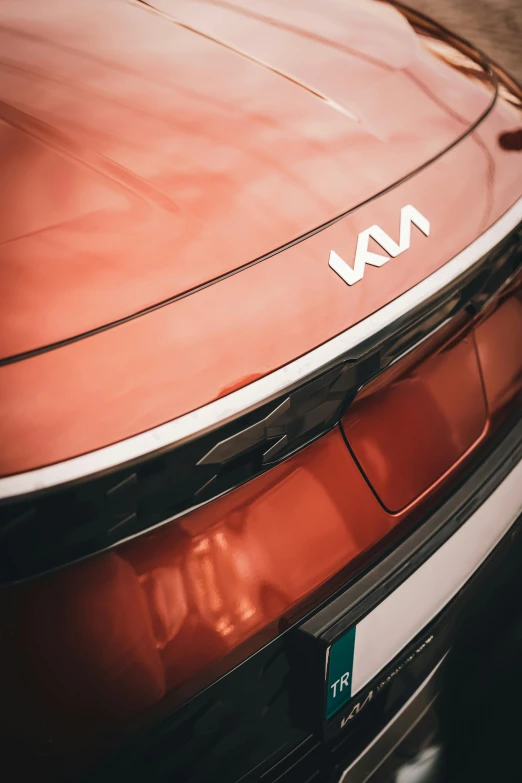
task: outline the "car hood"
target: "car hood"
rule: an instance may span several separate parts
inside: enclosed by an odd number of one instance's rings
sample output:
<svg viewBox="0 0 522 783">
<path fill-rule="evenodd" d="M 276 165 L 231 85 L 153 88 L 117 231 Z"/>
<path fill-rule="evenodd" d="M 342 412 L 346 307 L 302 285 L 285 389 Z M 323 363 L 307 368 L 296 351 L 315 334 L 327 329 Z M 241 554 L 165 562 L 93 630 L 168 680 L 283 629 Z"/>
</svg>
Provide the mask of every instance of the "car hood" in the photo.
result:
<svg viewBox="0 0 522 783">
<path fill-rule="evenodd" d="M 41 4 L 18 0 L 2 4 L 0 80 L 0 133 L 2 141 L 3 207 L 0 223 L 2 278 L 0 309 L 0 358 L 14 357 L 97 330 L 185 294 L 263 258 L 385 190 L 448 149 L 484 115 L 495 96 L 486 70 L 431 27 L 421 28 L 389 4 L 377 2 L 274 3 L 154 0 L 153 4 L 95 0 Z"/>
</svg>

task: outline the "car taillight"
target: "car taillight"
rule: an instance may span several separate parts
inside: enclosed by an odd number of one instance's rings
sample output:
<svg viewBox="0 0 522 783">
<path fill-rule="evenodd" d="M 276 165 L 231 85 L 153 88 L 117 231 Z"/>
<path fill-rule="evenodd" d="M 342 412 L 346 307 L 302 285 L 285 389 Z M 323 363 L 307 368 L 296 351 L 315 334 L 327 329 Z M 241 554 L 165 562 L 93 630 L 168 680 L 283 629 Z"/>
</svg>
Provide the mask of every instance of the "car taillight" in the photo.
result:
<svg viewBox="0 0 522 783">
<path fill-rule="evenodd" d="M 414 356 L 402 363 L 407 366 L 393 368 L 368 386 L 356 399 L 345 416 L 342 425 L 351 448 L 365 475 L 386 508 L 393 512 L 403 509 L 427 490 L 460 460 L 486 432 L 488 417 L 473 333 L 468 333 L 456 341 L 451 339 L 422 361 L 416 360 Z"/>
<path fill-rule="evenodd" d="M 452 322 L 398 359 L 360 392 L 343 420 L 344 433 L 337 426 L 293 456 L 224 496 L 101 553 L 2 589 L 0 609 L 4 640 L 0 648 L 2 687 L 1 731 L 5 754 L 15 752 L 19 764 L 37 769 L 40 778 L 81 763 L 162 715 L 281 631 L 288 617 L 297 618 L 332 590 L 333 579 L 350 575 L 398 532 L 419 519 L 415 499 L 439 485 L 466 453 L 483 437 L 492 411 L 498 419 L 520 392 L 522 373 L 522 302 L 516 290 L 474 327 L 464 315 L 457 336 Z M 362 466 L 362 473 L 346 444 L 345 436 Z M 383 504 L 404 510 L 392 514 Z"/>
<path fill-rule="evenodd" d="M 491 420 L 520 392 L 522 368 L 522 304 L 519 292 L 501 302 L 492 313 L 473 328 L 468 324 L 459 335 L 444 338 L 444 329 L 362 389 L 343 418 L 342 426 L 350 447 L 364 474 L 385 507 L 395 513 L 411 504 L 441 481 L 485 436 Z"/>
<path fill-rule="evenodd" d="M 479 324 L 475 330 L 475 338 L 490 415 L 494 421 L 502 413 L 504 408 L 517 398 L 520 403 L 522 375 L 522 289 L 519 288 L 517 293 L 503 301 L 490 316 Z"/>
<path fill-rule="evenodd" d="M 0 652 L 3 686 L 2 735 L 10 744 L 16 740 L 40 750 L 46 747 L 52 756 L 70 755 L 115 737 L 120 727 L 159 702 L 172 706 L 172 692 L 258 633 L 265 632 L 257 644 L 278 633 L 274 621 L 385 536 L 396 523 L 377 502 L 350 455 L 338 428 L 292 458 L 231 493 L 188 515 L 106 552 L 39 578 L 3 590 L 3 625 L 10 632 Z"/>
</svg>

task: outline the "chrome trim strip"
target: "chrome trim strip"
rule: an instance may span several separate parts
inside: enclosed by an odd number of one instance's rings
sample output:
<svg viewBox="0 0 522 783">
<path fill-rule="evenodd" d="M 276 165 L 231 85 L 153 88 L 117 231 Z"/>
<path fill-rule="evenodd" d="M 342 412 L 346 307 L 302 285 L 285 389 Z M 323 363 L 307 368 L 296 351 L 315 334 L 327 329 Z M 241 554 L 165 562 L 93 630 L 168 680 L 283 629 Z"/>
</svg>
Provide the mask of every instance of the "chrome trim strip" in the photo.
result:
<svg viewBox="0 0 522 783">
<path fill-rule="evenodd" d="M 409 290 L 365 319 L 308 353 L 258 380 L 200 408 L 152 429 L 101 449 L 58 463 L 23 473 L 0 478 L 0 500 L 49 488 L 111 469 L 170 446 L 181 443 L 243 414 L 276 397 L 290 387 L 318 372 L 321 368 L 387 328 L 395 321 L 428 300 L 441 289 L 450 284 L 468 270 L 493 248 L 522 221 L 522 196 L 499 220 L 450 261 Z"/>
</svg>

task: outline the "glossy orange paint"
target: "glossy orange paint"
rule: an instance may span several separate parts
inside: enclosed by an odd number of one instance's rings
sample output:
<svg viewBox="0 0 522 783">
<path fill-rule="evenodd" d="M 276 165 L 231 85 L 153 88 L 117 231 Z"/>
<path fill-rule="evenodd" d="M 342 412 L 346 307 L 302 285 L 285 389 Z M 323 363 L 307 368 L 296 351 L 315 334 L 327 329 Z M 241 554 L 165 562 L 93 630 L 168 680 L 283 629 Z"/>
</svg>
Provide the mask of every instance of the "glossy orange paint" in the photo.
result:
<svg viewBox="0 0 522 783">
<path fill-rule="evenodd" d="M 514 402 L 520 405 L 522 401 L 522 292 L 519 287 L 517 294 L 500 303 L 494 312 L 475 329 L 475 338 L 491 415 L 496 418 L 505 406 Z"/>
<path fill-rule="evenodd" d="M 97 557 L 0 593 L 1 622 L 11 630 L 0 648 L 0 670 L 9 673 L 8 681 L 2 679 L 1 735 L 4 741 L 49 748 L 52 765 L 55 755 L 75 753 L 109 739 L 126 723 L 132 733 L 134 719 L 153 708 L 151 719 L 172 707 L 172 691 L 269 625 L 385 536 L 399 521 L 381 509 L 346 448 L 339 430 L 335 430 L 280 466 L 209 505 Z M 277 626 L 271 626 L 270 635 L 277 634 Z"/>
<path fill-rule="evenodd" d="M 3 208 L 0 223 L 3 268 L 0 307 L 0 358 L 30 350 L 107 324 L 189 290 L 276 249 L 387 188 L 447 148 L 477 120 L 490 104 L 494 91 L 486 78 L 480 81 L 452 68 L 424 47 L 406 18 L 387 3 L 337 1 L 312 9 L 303 1 L 290 10 L 267 3 L 252 14 L 247 5 L 157 0 L 157 13 L 141 2 L 82 0 L 71 6 L 68 0 L 57 0 L 47 8 L 30 0 L 3 0 L 0 11 L 0 133 L 3 175 Z"/>
<path fill-rule="evenodd" d="M 449 472 L 485 435 L 488 424 L 488 413 L 474 336 L 471 332 L 457 340 L 453 338 L 429 353 L 421 360 L 415 357 L 400 363 L 364 389 L 345 415 L 342 425 L 351 448 L 363 472 L 386 508 L 393 512 L 404 509 Z"/>
<path fill-rule="evenodd" d="M 412 28 L 404 15 L 386 3 L 264 3 L 262 14 L 254 1 L 156 1 L 154 10 L 136 2 L 89 0 L 45 6 L 24 0 L 5 0 L 0 11 L 0 137 L 7 154 L 2 170 L 5 205 L 1 217 L 0 355 L 5 357 L 103 326 L 233 271 L 359 205 L 339 221 L 262 261 L 169 305 L 66 346 L 0 367 L 0 475 L 18 472 L 87 452 L 165 422 L 274 370 L 361 320 L 440 267 L 503 214 L 521 194 L 522 154 L 502 140 L 521 124 L 521 112 L 506 90 L 486 119 L 457 146 L 447 149 L 488 109 L 492 84 L 478 66 L 439 32 Z M 0 715 L 2 741 L 42 770 L 107 746 L 159 717 L 197 688 L 213 667 L 250 642 L 254 648 L 279 632 L 278 622 L 340 573 L 345 573 L 408 518 L 403 507 L 428 494 L 487 432 L 488 423 L 521 393 L 521 296 L 506 299 L 469 335 L 421 359 L 417 353 L 398 365 L 389 388 L 373 387 L 357 402 L 345 424 L 352 447 L 386 509 L 373 492 L 336 429 L 282 465 L 207 506 L 100 555 L 0 593 L 0 619 L 9 634 L 0 651 L 3 708 Z M 349 289 L 327 267 L 330 249 L 352 259 L 358 232 L 376 222 L 396 237 L 401 206 L 412 202 L 432 223 L 430 240 L 414 232 L 410 250 Z M 428 162 L 424 169 L 383 195 L 377 195 Z M 406 444 L 398 427 L 402 417 L 409 429 Z M 412 427 L 413 412 L 427 427 Z"/>
<path fill-rule="evenodd" d="M 0 592 L 0 620 L 9 633 L 0 649 L 0 670 L 10 675 L 2 681 L 3 708 L 0 712 L 0 737 L 31 763 L 42 746 L 48 749 L 44 761 L 55 776 L 57 765 L 77 764 L 146 726 L 223 671 L 214 666 L 230 666 L 230 656 L 248 642 L 250 652 L 279 633 L 281 617 L 299 615 L 305 600 L 317 601 L 317 590 L 339 574 L 346 576 L 388 535 L 419 518 L 411 505 L 394 514 L 386 510 L 360 471 L 337 428 L 284 463 L 214 502 L 90 559 Z M 344 419 L 346 434 L 377 494 L 391 507 L 405 506 L 417 494 L 432 501 L 441 476 L 453 473 L 487 430 L 483 423 L 489 419 L 478 374 L 477 355 L 481 361 L 489 408 L 498 418 L 522 391 L 522 360 L 519 349 L 522 326 L 520 291 L 515 291 L 471 331 L 468 325 L 450 338 L 443 331 L 403 358 L 366 391 Z M 491 349 L 500 342 L 507 348 L 500 356 Z"/>
<path fill-rule="evenodd" d="M 178 3 L 175 24 L 169 2 L 154 11 L 139 3 L 84 1 L 68 14 L 60 1 L 48 9 L 21 0 L 2 3 L 0 83 L 3 144 L 9 154 L 4 169 L 5 204 L 0 221 L 3 272 L 0 296 L 0 354 L 5 356 L 104 325 L 245 264 L 378 193 L 442 151 L 486 109 L 492 92 L 482 70 L 440 33 L 410 26 L 404 15 L 383 2 L 347 3 L 336 0 L 313 14 L 305 2 L 301 11 L 267 2 L 264 13 L 247 3 Z M 171 420 L 281 366 L 346 329 L 415 284 L 466 246 L 520 197 L 522 154 L 501 147 L 497 139 L 521 123 L 521 113 L 505 86 L 504 95 L 478 129 L 422 171 L 323 230 L 238 273 L 141 317 L 52 351 L 0 367 L 0 443 L 0 476 L 27 470 L 91 451 Z M 358 232 L 377 222 L 394 237 L 403 204 L 412 203 L 432 222 L 430 240 L 414 231 L 411 249 L 381 269 L 368 269 L 363 281 L 350 289 L 326 266 L 330 250 L 352 259 Z M 281 43 L 267 62 L 272 35 Z"/>
<path fill-rule="evenodd" d="M 299 612 L 303 602 L 335 576 L 353 569 L 389 534 L 418 517 L 412 506 L 392 514 L 379 501 L 347 448 L 339 428 L 334 430 L 284 463 L 214 502 L 90 559 L 0 592 L 0 623 L 9 631 L 0 650 L 0 670 L 10 675 L 2 681 L 3 708 L 0 712 L 0 735 L 30 759 L 35 749 L 50 748 L 45 762 L 55 775 L 57 764 L 76 764 L 156 720 L 200 686 L 219 663 L 227 667 L 228 656 L 248 642 L 254 649 L 279 633 L 279 619 Z M 468 325 L 450 338 L 443 334 L 429 340 L 402 359 L 366 390 L 344 419 L 345 432 L 376 493 L 390 507 L 402 507 L 420 494 L 431 497 L 441 476 L 455 470 L 485 432 L 486 408 L 476 360 L 480 355 L 489 407 L 498 416 L 522 390 L 522 361 L 518 347 L 522 328 L 520 291 L 513 292 L 471 332 Z M 501 358 L 490 349 L 501 341 L 507 347 Z"/>
<path fill-rule="evenodd" d="M 9 448 L 0 452 L 0 475 L 23 471 L 84 453 L 148 429 L 198 407 L 243 384 L 249 378 L 267 374 L 346 329 L 403 292 L 454 256 L 507 210 L 521 193 L 522 154 L 504 151 L 495 140 L 521 116 L 514 107 L 503 101 L 474 133 L 422 172 L 322 231 L 275 256 L 188 297 L 125 324 L 55 350 L 0 368 L 0 442 L 9 443 Z M 432 222 L 430 238 L 414 230 L 410 250 L 380 269 L 368 268 L 362 281 L 349 288 L 327 265 L 331 248 L 347 259 L 353 258 L 358 233 L 376 222 L 395 237 L 402 205 L 412 203 Z"/>
<path fill-rule="evenodd" d="M 445 480 L 503 418 L 508 410 L 522 403 L 522 296 L 519 277 L 514 289 L 490 307 L 490 312 L 471 328 L 467 324 L 459 336 L 435 335 L 415 351 L 363 389 L 343 418 L 342 426 L 350 446 L 363 472 L 383 504 L 392 512 L 404 512 Z"/>
</svg>

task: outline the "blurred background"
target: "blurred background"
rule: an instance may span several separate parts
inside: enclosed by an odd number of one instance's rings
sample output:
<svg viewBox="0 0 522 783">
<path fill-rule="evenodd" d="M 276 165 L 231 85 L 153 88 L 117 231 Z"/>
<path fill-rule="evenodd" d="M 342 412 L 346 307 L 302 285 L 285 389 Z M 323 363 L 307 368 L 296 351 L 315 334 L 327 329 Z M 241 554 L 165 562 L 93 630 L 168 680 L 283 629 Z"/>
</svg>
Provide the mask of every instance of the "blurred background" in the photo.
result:
<svg viewBox="0 0 522 783">
<path fill-rule="evenodd" d="M 472 42 L 522 83 L 522 0 L 405 0 L 405 4 L 427 15 L 464 38 Z"/>
</svg>

